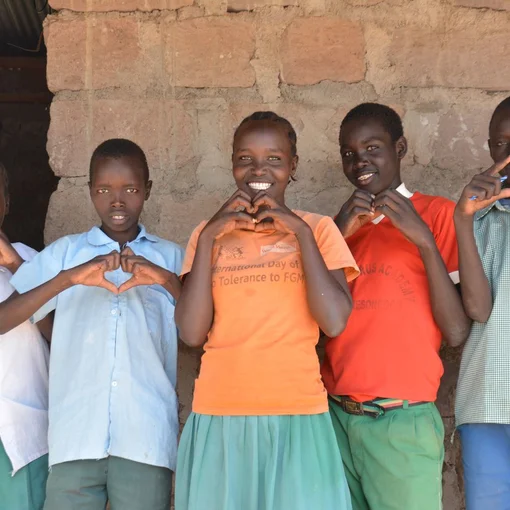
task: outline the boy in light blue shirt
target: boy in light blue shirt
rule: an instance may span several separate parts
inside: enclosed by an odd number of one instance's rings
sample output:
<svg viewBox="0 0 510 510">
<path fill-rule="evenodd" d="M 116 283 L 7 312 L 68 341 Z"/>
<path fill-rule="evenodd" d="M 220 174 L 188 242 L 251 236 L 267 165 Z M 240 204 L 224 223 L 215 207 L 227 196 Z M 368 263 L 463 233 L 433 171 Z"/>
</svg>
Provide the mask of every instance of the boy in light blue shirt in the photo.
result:
<svg viewBox="0 0 510 510">
<path fill-rule="evenodd" d="M 152 185 L 145 155 L 137 145 L 127 140 L 107 140 L 95 150 L 90 163 L 90 196 L 102 224 L 85 233 L 67 236 L 50 245 L 30 262 L 22 265 L 10 282 L 17 292 L 0 306 L 0 334 L 11 329 L 30 317 L 36 322 L 55 310 L 50 364 L 49 463 L 52 468 L 48 480 L 45 510 L 103 510 L 108 499 L 112 510 L 168 510 L 170 503 L 171 473 L 175 468 L 178 426 L 176 384 L 177 333 L 174 321 L 174 306 L 180 292 L 179 275 L 183 253 L 179 246 L 148 233 L 138 222 L 144 203 L 149 197 Z"/>
</svg>

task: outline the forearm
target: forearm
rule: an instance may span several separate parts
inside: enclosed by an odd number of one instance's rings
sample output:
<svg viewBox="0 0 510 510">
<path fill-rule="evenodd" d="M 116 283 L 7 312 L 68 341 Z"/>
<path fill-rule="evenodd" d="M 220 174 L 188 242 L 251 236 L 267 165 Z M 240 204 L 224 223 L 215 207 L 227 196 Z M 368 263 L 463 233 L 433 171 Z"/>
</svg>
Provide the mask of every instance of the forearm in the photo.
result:
<svg viewBox="0 0 510 510">
<path fill-rule="evenodd" d="M 327 336 L 334 337 L 341 333 L 345 327 L 352 308 L 352 300 L 348 291 L 332 276 L 325 263 L 314 238 L 313 233 L 309 228 L 297 237 L 300 244 L 303 267 L 305 278 L 308 305 L 313 316 L 321 329 Z"/>
<path fill-rule="evenodd" d="M 201 236 L 198 242 L 194 260 L 190 273 L 187 275 L 176 306 L 175 315 L 176 323 L 179 329 L 180 338 L 188 345 L 193 347 L 200 346 L 204 344 L 212 324 L 214 311 L 212 293 L 212 274 L 211 261 L 213 241 Z"/>
<path fill-rule="evenodd" d="M 473 217 L 454 216 L 459 252 L 459 269 L 462 293 L 462 299 L 466 313 L 472 319 L 478 322 L 486 322 L 491 314 L 493 305 L 492 295 L 489 283 L 484 271 L 477 247 L 473 229 Z"/>
<path fill-rule="evenodd" d="M 179 300 L 182 289 L 182 284 L 178 277 L 174 273 L 168 272 L 170 276 L 163 284 L 163 288 L 169 292 L 175 300 L 176 302 Z"/>
<path fill-rule="evenodd" d="M 428 281 L 431 305 L 434 319 L 447 343 L 452 346 L 459 346 L 465 341 L 469 333 L 471 321 L 466 315 L 463 307 L 461 298 L 450 277 L 433 238 L 428 244 L 419 248 L 426 272 Z"/>
<path fill-rule="evenodd" d="M 4 334 L 13 329 L 27 320 L 45 304 L 61 292 L 71 287 L 72 283 L 66 272 L 62 271 L 53 279 L 23 294 L 14 293 L 5 301 L 0 304 L 0 334 Z"/>
</svg>

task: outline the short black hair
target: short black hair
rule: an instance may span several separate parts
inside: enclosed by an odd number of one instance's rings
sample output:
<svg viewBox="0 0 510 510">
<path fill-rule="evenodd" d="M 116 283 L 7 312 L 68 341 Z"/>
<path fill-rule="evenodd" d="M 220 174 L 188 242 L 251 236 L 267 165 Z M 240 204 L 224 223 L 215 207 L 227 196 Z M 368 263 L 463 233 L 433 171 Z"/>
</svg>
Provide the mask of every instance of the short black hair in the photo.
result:
<svg viewBox="0 0 510 510">
<path fill-rule="evenodd" d="M 492 129 L 494 121 L 503 113 L 506 113 L 510 115 L 510 97 L 507 97 L 502 101 L 498 104 L 493 113 L 489 124 L 489 131 Z"/>
<path fill-rule="evenodd" d="M 243 119 L 242 121 L 236 129 L 234 136 L 235 139 L 241 127 L 245 124 L 252 121 L 271 121 L 282 125 L 286 130 L 291 146 L 291 153 L 292 157 L 297 156 L 297 134 L 291 123 L 285 118 L 280 116 L 274 112 L 270 111 L 258 111 Z"/>
<path fill-rule="evenodd" d="M 0 182 L 3 186 L 4 194 L 5 198 L 7 198 L 9 194 L 9 177 L 5 166 L 0 160 Z"/>
<path fill-rule="evenodd" d="M 144 152 L 139 145 L 129 140 L 128 139 L 117 139 L 110 139 L 101 143 L 94 151 L 91 158 L 89 170 L 89 180 L 92 181 L 94 168 L 96 163 L 99 159 L 107 158 L 118 159 L 125 157 L 131 157 L 138 158 L 142 164 L 144 173 L 144 180 L 147 184 L 149 180 L 149 169 L 146 157 Z"/>
<path fill-rule="evenodd" d="M 385 105 L 377 103 L 362 103 L 349 111 L 341 123 L 340 128 L 340 133 L 345 124 L 351 121 L 360 119 L 373 120 L 378 121 L 389 134 L 393 142 L 395 142 L 404 135 L 403 130 L 402 120 L 395 110 Z"/>
</svg>

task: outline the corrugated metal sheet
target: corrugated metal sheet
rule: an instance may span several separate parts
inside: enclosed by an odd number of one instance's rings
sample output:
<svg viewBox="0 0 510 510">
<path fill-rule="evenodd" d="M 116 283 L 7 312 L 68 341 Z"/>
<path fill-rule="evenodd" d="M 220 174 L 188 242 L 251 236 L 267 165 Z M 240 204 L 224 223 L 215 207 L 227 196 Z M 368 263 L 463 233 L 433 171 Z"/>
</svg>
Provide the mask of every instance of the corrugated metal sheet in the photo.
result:
<svg viewBox="0 0 510 510">
<path fill-rule="evenodd" d="M 48 4 L 47 0 L 0 0 L 0 54 L 5 55 L 40 55 L 45 53 L 45 49 L 41 38 L 42 22 L 45 17 L 51 10 Z"/>
</svg>

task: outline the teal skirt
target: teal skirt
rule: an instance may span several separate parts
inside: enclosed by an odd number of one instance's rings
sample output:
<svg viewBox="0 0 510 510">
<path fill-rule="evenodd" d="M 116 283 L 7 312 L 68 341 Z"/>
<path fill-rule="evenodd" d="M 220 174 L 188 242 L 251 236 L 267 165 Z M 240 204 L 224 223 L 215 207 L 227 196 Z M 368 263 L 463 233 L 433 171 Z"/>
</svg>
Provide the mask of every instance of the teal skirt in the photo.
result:
<svg viewBox="0 0 510 510">
<path fill-rule="evenodd" d="M 212 416 L 192 413 L 184 428 L 179 446 L 176 476 L 175 510 L 352 510 L 350 497 L 340 453 L 329 413 L 314 415 L 270 416 Z"/>
</svg>

